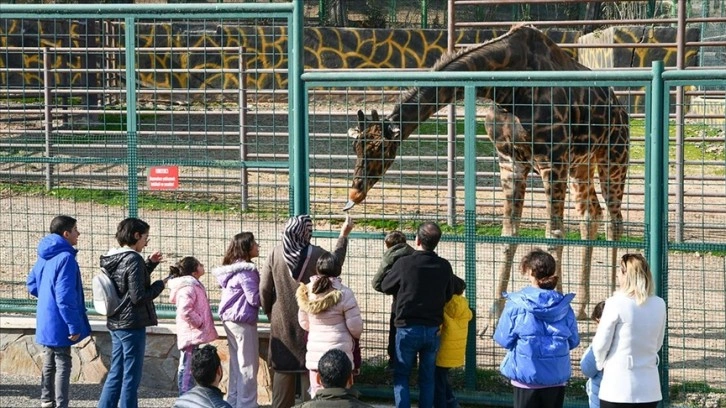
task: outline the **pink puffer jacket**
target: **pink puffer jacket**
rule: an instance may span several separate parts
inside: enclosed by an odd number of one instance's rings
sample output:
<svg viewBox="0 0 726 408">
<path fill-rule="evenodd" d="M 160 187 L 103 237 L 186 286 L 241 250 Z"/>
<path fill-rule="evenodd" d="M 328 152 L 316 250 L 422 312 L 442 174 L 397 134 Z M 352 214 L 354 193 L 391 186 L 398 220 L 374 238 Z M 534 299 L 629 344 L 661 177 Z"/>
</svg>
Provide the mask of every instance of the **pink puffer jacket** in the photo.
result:
<svg viewBox="0 0 726 408">
<path fill-rule="evenodd" d="M 320 277 L 314 275 L 308 285 L 301 284 L 296 293 L 299 308 L 298 319 L 302 328 L 309 332 L 308 337 L 306 359 L 306 368 L 310 370 L 317 370 L 319 359 L 324 353 L 333 348 L 337 348 L 345 352 L 353 363 L 354 338 L 359 339 L 362 333 L 363 323 L 359 307 L 353 292 L 341 283 L 340 278 L 330 278 L 332 285 L 332 289 L 322 294 L 312 294 L 313 283 Z"/>
<path fill-rule="evenodd" d="M 189 346 L 205 344 L 218 338 L 205 289 L 201 282 L 190 274 L 169 280 L 167 285 L 170 289 L 170 302 L 177 306 L 176 316 L 177 340 L 178 348 L 181 350 Z"/>
</svg>

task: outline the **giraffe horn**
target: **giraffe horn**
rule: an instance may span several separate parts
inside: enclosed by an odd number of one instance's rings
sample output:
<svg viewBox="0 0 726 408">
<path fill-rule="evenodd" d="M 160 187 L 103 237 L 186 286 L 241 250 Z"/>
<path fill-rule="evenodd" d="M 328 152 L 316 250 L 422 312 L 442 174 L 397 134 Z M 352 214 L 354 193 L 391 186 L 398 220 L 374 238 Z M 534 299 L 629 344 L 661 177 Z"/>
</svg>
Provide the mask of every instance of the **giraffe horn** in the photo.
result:
<svg viewBox="0 0 726 408">
<path fill-rule="evenodd" d="M 373 109 L 371 113 L 372 117 L 372 121 L 375 122 L 379 122 L 380 119 L 378 114 L 377 110 Z"/>
<path fill-rule="evenodd" d="M 358 110 L 357 115 L 359 123 L 359 130 L 362 131 L 365 129 L 365 115 L 363 111 L 362 110 Z"/>
</svg>

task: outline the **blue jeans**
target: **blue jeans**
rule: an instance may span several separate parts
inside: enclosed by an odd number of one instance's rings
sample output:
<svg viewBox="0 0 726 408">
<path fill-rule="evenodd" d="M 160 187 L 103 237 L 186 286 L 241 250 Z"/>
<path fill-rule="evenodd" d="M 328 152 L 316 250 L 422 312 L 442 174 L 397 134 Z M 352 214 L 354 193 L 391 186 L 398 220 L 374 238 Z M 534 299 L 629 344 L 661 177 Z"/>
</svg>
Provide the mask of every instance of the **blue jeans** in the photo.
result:
<svg viewBox="0 0 726 408">
<path fill-rule="evenodd" d="M 42 360 L 43 362 L 41 384 L 41 407 L 69 408 L 69 390 L 72 360 L 70 347 L 56 347 L 42 346 Z"/>
<path fill-rule="evenodd" d="M 411 326 L 397 329 L 396 334 L 396 364 L 394 374 L 394 397 L 397 408 L 406 408 L 411 406 L 409 386 L 409 377 L 417 355 L 419 359 L 418 375 L 419 395 L 419 408 L 429 408 L 433 407 L 434 391 L 434 379 L 435 361 L 440 342 L 439 327 L 417 326 Z"/>
<path fill-rule="evenodd" d="M 111 366 L 107 375 L 97 408 L 133 408 L 138 408 L 138 389 L 141 381 L 145 351 L 146 329 L 117 330 L 110 331 L 112 342 Z"/>
</svg>

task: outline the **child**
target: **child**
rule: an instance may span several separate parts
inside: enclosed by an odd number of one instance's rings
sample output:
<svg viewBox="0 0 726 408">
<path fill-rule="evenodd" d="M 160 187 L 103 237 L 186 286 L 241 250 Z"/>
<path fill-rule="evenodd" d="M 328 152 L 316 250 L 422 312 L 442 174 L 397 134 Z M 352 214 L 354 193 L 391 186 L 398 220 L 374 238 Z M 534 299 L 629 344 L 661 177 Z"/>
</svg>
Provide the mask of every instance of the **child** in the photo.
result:
<svg viewBox="0 0 726 408">
<path fill-rule="evenodd" d="M 359 308 L 354 294 L 349 288 L 342 284 L 340 278 L 341 268 L 334 254 L 326 252 L 318 260 L 316 264 L 317 275 L 312 277 L 307 285 L 301 283 L 296 293 L 297 302 L 299 307 L 298 320 L 301 327 L 308 332 L 306 360 L 306 367 L 310 372 L 310 396 L 315 397 L 316 392 L 323 387 L 319 382 L 317 372 L 319 358 L 330 349 L 336 348 L 345 352 L 353 364 L 354 360 L 354 347 L 355 339 L 359 339 L 362 333 L 363 323 Z"/>
<path fill-rule="evenodd" d="M 602 370 L 597 370 L 594 354 L 590 345 L 586 350 L 580 362 L 581 369 L 583 373 L 588 379 L 586 385 L 586 391 L 588 395 L 590 408 L 600 408 L 600 401 L 598 396 L 600 387 L 600 383 L 602 379 Z M 597 323 L 599 323 L 605 306 L 605 301 L 600 301 L 594 308 L 590 317 Z"/>
<path fill-rule="evenodd" d="M 257 407 L 257 376 L 259 365 L 259 350 L 257 326 L 260 303 L 259 288 L 260 276 L 256 266 L 251 260 L 259 256 L 259 246 L 251 232 L 243 232 L 234 236 L 228 247 L 223 260 L 223 266 L 214 269 L 213 273 L 223 289 L 219 306 L 219 316 L 223 323 L 227 337 L 230 358 L 229 365 L 229 380 L 227 400 L 233 408 Z"/>
<path fill-rule="evenodd" d="M 383 254 L 380 266 L 373 279 L 372 283 L 374 290 L 382 293 L 381 284 L 384 278 L 398 259 L 413 253 L 416 250 L 407 243 L 405 235 L 400 231 L 393 231 L 385 236 L 384 241 L 386 249 Z M 396 297 L 394 294 L 390 312 L 387 352 L 389 358 L 387 366 L 387 370 L 393 370 L 396 361 L 395 352 L 395 344 L 396 328 L 394 324 L 395 316 L 395 305 Z"/>
<path fill-rule="evenodd" d="M 579 345 L 579 337 L 574 313 L 570 305 L 575 294 L 563 295 L 555 290 L 559 277 L 555 274 L 556 266 L 554 258 L 548 253 L 540 249 L 535 249 L 523 257 L 520 265 L 522 273 L 530 278 L 531 285 L 518 292 L 503 295 L 507 301 L 494 334 L 494 340 L 508 351 L 500 366 L 501 373 L 510 380 L 514 390 L 514 407 L 538 406 L 544 408 L 563 407 L 565 393 L 565 386 L 571 375 L 570 350 Z"/>
<path fill-rule="evenodd" d="M 452 388 L 448 377 L 449 369 L 453 367 L 461 367 L 464 363 L 467 337 L 468 333 L 468 322 L 472 319 L 473 315 L 466 299 L 463 295 L 466 287 L 465 281 L 454 275 L 454 294 L 444 307 L 444 321 L 441 327 L 440 347 L 436 357 L 434 404 L 434 408 L 455 408 L 459 406 L 457 399 L 453 394 Z"/>
<path fill-rule="evenodd" d="M 176 305 L 177 311 L 176 315 L 177 343 L 180 353 L 178 373 L 178 388 L 180 396 L 192 388 L 194 384 L 191 367 L 192 354 L 202 344 L 210 342 L 217 338 L 217 332 L 215 328 L 211 311 L 205 288 L 199 279 L 205 272 L 204 266 L 195 258 L 190 256 L 182 259 L 175 265 L 170 266 L 170 279 L 168 283 L 170 290 L 170 302 Z"/>
</svg>

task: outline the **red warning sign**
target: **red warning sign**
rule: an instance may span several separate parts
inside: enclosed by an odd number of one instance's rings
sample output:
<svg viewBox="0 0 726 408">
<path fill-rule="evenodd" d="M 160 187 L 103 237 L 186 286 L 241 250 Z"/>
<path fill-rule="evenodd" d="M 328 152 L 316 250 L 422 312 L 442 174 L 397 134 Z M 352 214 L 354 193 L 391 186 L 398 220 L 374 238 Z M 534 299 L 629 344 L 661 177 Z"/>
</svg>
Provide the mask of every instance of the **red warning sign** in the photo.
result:
<svg viewBox="0 0 726 408">
<path fill-rule="evenodd" d="M 179 173 L 178 166 L 154 166 L 149 169 L 148 179 L 149 189 L 152 190 L 173 190 L 178 188 L 179 184 Z"/>
</svg>

